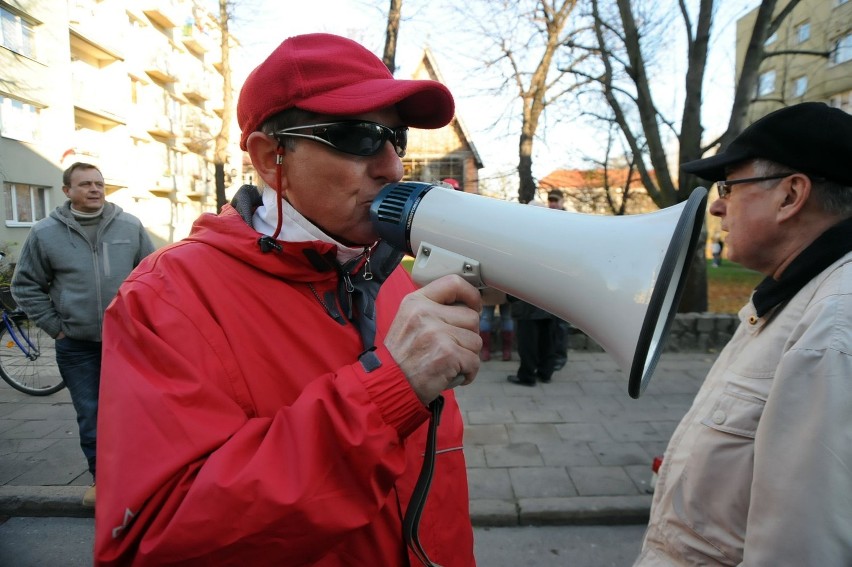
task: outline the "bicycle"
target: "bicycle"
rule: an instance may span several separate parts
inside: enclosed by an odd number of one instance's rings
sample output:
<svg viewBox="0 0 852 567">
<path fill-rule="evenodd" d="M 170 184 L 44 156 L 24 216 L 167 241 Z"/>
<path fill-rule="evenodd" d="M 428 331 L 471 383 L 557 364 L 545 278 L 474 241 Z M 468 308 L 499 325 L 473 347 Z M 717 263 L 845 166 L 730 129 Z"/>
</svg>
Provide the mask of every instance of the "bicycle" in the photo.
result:
<svg viewBox="0 0 852 567">
<path fill-rule="evenodd" d="M 0 328 L 0 377 L 14 388 L 29 395 L 46 396 L 62 390 L 65 386 L 58 369 L 56 361 L 55 340 L 32 322 L 23 311 L 18 310 L 9 286 L 0 286 L 0 314 L 2 321 Z"/>
</svg>

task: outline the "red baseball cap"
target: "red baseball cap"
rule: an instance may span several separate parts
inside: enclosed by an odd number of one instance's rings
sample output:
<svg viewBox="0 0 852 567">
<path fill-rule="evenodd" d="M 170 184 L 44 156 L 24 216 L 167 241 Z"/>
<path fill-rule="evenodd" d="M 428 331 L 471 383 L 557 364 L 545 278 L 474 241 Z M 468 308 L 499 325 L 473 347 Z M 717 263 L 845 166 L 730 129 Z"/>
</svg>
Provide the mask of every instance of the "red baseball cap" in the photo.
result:
<svg viewBox="0 0 852 567">
<path fill-rule="evenodd" d="M 404 124 L 412 127 L 430 129 L 439 128 L 449 123 L 454 115 L 454 100 L 449 90 L 441 83 L 430 80 L 396 80 L 378 57 L 355 41 L 331 34 L 317 33 L 294 36 L 283 41 L 268 58 L 250 73 L 241 90 L 237 106 L 237 119 L 242 132 L 240 146 L 245 151 L 247 137 L 261 126 L 266 119 L 286 109 L 295 108 L 322 114 L 347 116 L 369 112 L 395 105 Z"/>
</svg>

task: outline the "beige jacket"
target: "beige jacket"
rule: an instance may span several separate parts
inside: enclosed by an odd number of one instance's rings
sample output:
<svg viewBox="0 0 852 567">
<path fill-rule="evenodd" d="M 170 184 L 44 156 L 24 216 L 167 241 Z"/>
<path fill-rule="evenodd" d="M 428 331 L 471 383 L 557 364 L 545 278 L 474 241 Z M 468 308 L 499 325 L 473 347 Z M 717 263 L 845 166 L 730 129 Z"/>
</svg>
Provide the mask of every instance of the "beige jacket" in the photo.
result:
<svg viewBox="0 0 852 567">
<path fill-rule="evenodd" d="M 812 280 L 793 299 L 758 320 L 751 302 L 740 311 L 741 325 L 711 370 L 688 413 L 673 434 L 658 477 L 649 526 L 636 566 L 748 565 L 753 566 L 839 567 L 852 565 L 852 253 L 848 253 Z"/>
</svg>

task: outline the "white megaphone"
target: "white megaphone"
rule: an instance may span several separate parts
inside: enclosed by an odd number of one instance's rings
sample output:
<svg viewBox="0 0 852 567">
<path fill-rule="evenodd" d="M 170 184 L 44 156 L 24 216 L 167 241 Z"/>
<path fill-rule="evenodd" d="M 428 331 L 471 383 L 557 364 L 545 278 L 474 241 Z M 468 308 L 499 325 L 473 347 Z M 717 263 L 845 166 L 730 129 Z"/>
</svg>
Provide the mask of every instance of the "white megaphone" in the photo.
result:
<svg viewBox="0 0 852 567">
<path fill-rule="evenodd" d="M 685 202 L 652 213 L 613 217 L 581 214 L 507 202 L 420 182 L 391 183 L 378 194 L 371 207 L 371 219 L 381 237 L 395 248 L 415 256 L 412 277 L 420 286 L 447 274 L 458 274 L 478 288 L 494 288 L 537 306 L 577 326 L 615 358 L 628 377 L 628 394 L 637 399 L 649 382 L 674 317 L 703 222 L 708 191 L 702 187 L 696 188 Z"/>
</svg>

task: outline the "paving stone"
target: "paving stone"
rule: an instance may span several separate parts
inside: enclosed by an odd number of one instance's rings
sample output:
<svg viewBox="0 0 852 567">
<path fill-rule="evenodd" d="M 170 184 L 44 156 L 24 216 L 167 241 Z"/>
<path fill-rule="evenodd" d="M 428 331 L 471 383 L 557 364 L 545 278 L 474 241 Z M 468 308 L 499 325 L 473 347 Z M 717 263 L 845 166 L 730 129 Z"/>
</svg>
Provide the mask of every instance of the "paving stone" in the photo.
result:
<svg viewBox="0 0 852 567">
<path fill-rule="evenodd" d="M 543 460 L 539 452 L 536 443 L 513 443 L 502 445 L 488 445 L 484 447 L 485 457 L 487 465 L 492 468 L 503 467 L 540 466 L 543 464 Z"/>
<path fill-rule="evenodd" d="M 514 416 L 514 421 L 519 424 L 542 423 L 552 423 L 561 422 L 561 416 L 559 412 L 555 410 L 543 409 L 535 409 L 533 410 L 515 410 L 512 412 Z"/>
<path fill-rule="evenodd" d="M 629 495 L 638 494 L 638 489 L 622 467 L 611 466 L 596 466 L 592 467 L 569 467 L 568 472 L 580 496 L 598 496 Z"/>
<path fill-rule="evenodd" d="M 591 466 L 600 464 L 596 456 L 590 447 L 588 443 L 577 443 L 561 442 L 559 443 L 538 443 L 537 446 L 544 462 L 545 466 Z"/>
<path fill-rule="evenodd" d="M 469 468 L 468 474 L 469 497 L 473 500 L 480 500 L 484 499 L 493 500 L 507 500 L 514 501 L 515 498 L 507 468 Z"/>
<path fill-rule="evenodd" d="M 491 445 L 505 443 L 509 442 L 508 433 L 504 424 L 489 424 L 487 425 L 469 425 L 465 427 L 464 434 L 464 441 L 466 445 Z"/>
<path fill-rule="evenodd" d="M 509 473 L 516 498 L 543 498 L 577 496 L 577 491 L 569 476 L 565 467 L 542 467 L 530 467 L 510 468 Z"/>
<path fill-rule="evenodd" d="M 603 465 L 614 465 L 618 466 L 649 463 L 654 456 L 647 453 L 641 444 L 633 442 L 592 442 L 588 444 L 602 466 Z"/>
<path fill-rule="evenodd" d="M 518 443 L 529 442 L 533 443 L 544 442 L 553 442 L 561 440 L 560 434 L 557 429 L 557 425 L 550 423 L 542 423 L 520 424 L 510 423 L 506 425 L 511 443 Z"/>
<path fill-rule="evenodd" d="M 612 440 L 605 427 L 599 423 L 588 422 L 586 423 L 571 423 L 557 424 L 555 427 L 561 438 L 570 443 L 583 442 L 589 442 L 599 440 Z"/>
<path fill-rule="evenodd" d="M 468 421 L 471 425 L 492 424 L 500 424 L 511 423 L 515 420 L 512 412 L 506 409 L 491 409 L 489 410 L 473 410 L 467 412 Z"/>
</svg>

